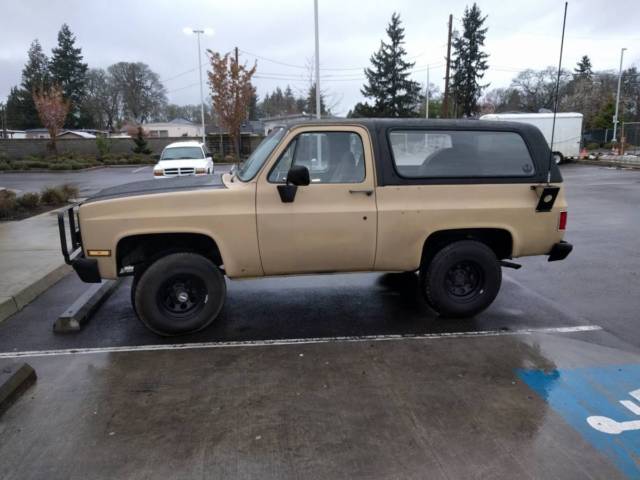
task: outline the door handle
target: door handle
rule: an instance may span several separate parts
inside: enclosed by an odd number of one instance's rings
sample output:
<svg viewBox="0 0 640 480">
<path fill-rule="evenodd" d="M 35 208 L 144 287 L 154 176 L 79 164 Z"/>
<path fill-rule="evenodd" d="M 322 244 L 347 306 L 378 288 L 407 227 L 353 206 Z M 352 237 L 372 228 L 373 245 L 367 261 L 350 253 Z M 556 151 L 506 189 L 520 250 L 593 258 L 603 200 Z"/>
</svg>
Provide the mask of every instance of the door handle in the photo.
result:
<svg viewBox="0 0 640 480">
<path fill-rule="evenodd" d="M 349 190 L 349 193 L 354 194 L 365 194 L 366 196 L 370 196 L 373 194 L 373 190 Z"/>
</svg>

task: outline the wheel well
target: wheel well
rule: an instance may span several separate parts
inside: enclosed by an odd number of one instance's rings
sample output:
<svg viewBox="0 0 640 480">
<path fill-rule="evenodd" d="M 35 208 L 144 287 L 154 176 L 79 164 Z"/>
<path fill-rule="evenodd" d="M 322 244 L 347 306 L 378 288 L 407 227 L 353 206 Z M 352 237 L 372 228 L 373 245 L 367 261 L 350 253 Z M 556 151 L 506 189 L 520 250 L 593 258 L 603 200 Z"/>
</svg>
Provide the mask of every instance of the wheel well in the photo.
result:
<svg viewBox="0 0 640 480">
<path fill-rule="evenodd" d="M 116 251 L 117 267 L 118 273 L 124 266 L 133 266 L 136 272 L 144 269 L 155 260 L 170 253 L 183 252 L 197 253 L 209 259 L 219 267 L 223 264 L 221 255 L 218 246 L 212 238 L 204 234 L 188 233 L 163 233 L 159 234 L 151 234 L 133 235 L 119 240 Z"/>
<path fill-rule="evenodd" d="M 474 229 L 461 229 L 437 231 L 429 235 L 424 244 L 423 248 L 421 265 L 428 264 L 438 251 L 450 243 L 461 240 L 474 240 L 482 242 L 492 249 L 498 259 L 512 258 L 513 240 L 511 234 L 507 230 L 494 228 L 476 228 Z"/>
</svg>

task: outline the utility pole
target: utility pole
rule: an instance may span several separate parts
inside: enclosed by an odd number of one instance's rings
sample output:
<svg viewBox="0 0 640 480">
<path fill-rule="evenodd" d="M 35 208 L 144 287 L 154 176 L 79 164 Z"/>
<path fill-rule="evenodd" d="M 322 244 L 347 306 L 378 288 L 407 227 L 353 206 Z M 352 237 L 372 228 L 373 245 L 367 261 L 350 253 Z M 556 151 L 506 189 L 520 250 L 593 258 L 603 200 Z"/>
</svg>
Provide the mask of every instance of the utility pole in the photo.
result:
<svg viewBox="0 0 640 480">
<path fill-rule="evenodd" d="M 429 73 L 429 65 L 427 65 L 427 78 L 426 95 L 426 99 L 425 118 L 428 119 L 429 117 L 429 111 L 430 95 L 429 82 L 430 84 Z"/>
<path fill-rule="evenodd" d="M 619 72 L 617 88 L 616 104 L 615 109 L 615 114 L 613 118 L 613 126 L 614 124 L 613 133 L 613 137 L 612 142 L 615 143 L 617 142 L 617 130 L 618 118 L 619 106 L 621 83 L 622 69 L 624 52 L 627 48 L 621 48 Z"/>
<path fill-rule="evenodd" d="M 448 29 L 447 52 L 446 62 L 445 85 L 444 95 L 443 102 L 443 109 L 442 118 L 448 118 L 449 110 L 449 84 L 450 70 L 451 52 L 452 30 L 452 21 L 453 17 L 451 13 L 449 16 Z"/>
<path fill-rule="evenodd" d="M 204 34 L 204 30 L 194 30 L 194 32 L 197 36 L 198 54 L 199 75 L 200 93 L 201 120 L 202 136 L 202 142 L 206 145 L 205 129 L 204 110 L 204 98 L 203 89 L 202 72 L 201 49 L 201 45 L 200 38 L 201 34 Z"/>
<path fill-rule="evenodd" d="M 2 108 L 2 128 L 3 134 L 2 138 L 7 140 L 7 116 L 6 112 L 7 108 L 6 104 L 0 104 Z"/>
<path fill-rule="evenodd" d="M 318 9 L 318 0 L 314 0 L 314 7 L 315 29 L 315 74 L 316 114 L 316 118 L 319 119 L 321 118 L 321 108 L 320 85 L 320 77 L 319 70 L 320 66 L 319 55 L 319 32 Z"/>
</svg>

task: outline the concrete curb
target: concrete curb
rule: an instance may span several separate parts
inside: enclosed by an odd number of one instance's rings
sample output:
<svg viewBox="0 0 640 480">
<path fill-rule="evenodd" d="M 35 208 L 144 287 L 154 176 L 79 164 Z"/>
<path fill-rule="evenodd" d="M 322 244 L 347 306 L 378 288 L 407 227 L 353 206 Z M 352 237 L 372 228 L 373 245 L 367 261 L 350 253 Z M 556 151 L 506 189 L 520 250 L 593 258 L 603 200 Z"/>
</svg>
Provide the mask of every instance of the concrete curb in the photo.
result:
<svg viewBox="0 0 640 480">
<path fill-rule="evenodd" d="M 53 330 L 56 333 L 68 333 L 80 331 L 83 326 L 87 323 L 90 317 L 111 294 L 117 287 L 120 283 L 121 279 L 115 280 L 104 280 L 99 284 L 93 284 L 68 308 L 58 318 L 54 323 Z"/>
<path fill-rule="evenodd" d="M 37 377 L 35 370 L 29 365 L 25 363 L 21 363 L 8 366 L 0 369 L 0 415 L 10 407 L 19 397 L 25 391 L 36 381 Z"/>
<path fill-rule="evenodd" d="M 38 296 L 59 281 L 71 271 L 71 267 L 65 264 L 62 264 L 41 277 L 12 296 L 6 297 L 0 297 L 0 322 L 21 310 Z"/>
<path fill-rule="evenodd" d="M 603 160 L 592 160 L 582 159 L 580 160 L 573 160 L 572 163 L 579 164 L 593 165 L 605 167 L 616 167 L 634 169 L 640 169 L 640 163 L 626 163 L 621 161 Z"/>
</svg>

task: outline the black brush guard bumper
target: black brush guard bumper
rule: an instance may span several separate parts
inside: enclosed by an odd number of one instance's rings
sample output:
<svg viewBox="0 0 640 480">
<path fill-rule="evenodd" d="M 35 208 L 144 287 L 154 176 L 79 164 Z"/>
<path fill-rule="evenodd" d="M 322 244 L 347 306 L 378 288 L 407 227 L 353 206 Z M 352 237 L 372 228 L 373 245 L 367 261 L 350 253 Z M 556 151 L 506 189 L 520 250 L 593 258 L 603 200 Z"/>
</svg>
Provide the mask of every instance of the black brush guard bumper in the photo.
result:
<svg viewBox="0 0 640 480">
<path fill-rule="evenodd" d="M 82 281 L 89 283 L 100 283 L 101 279 L 96 259 L 88 259 L 84 257 L 78 216 L 78 205 L 73 205 L 58 212 L 58 223 L 60 238 L 62 255 L 66 263 L 72 266 Z M 67 232 L 67 224 L 69 228 Z"/>
</svg>

